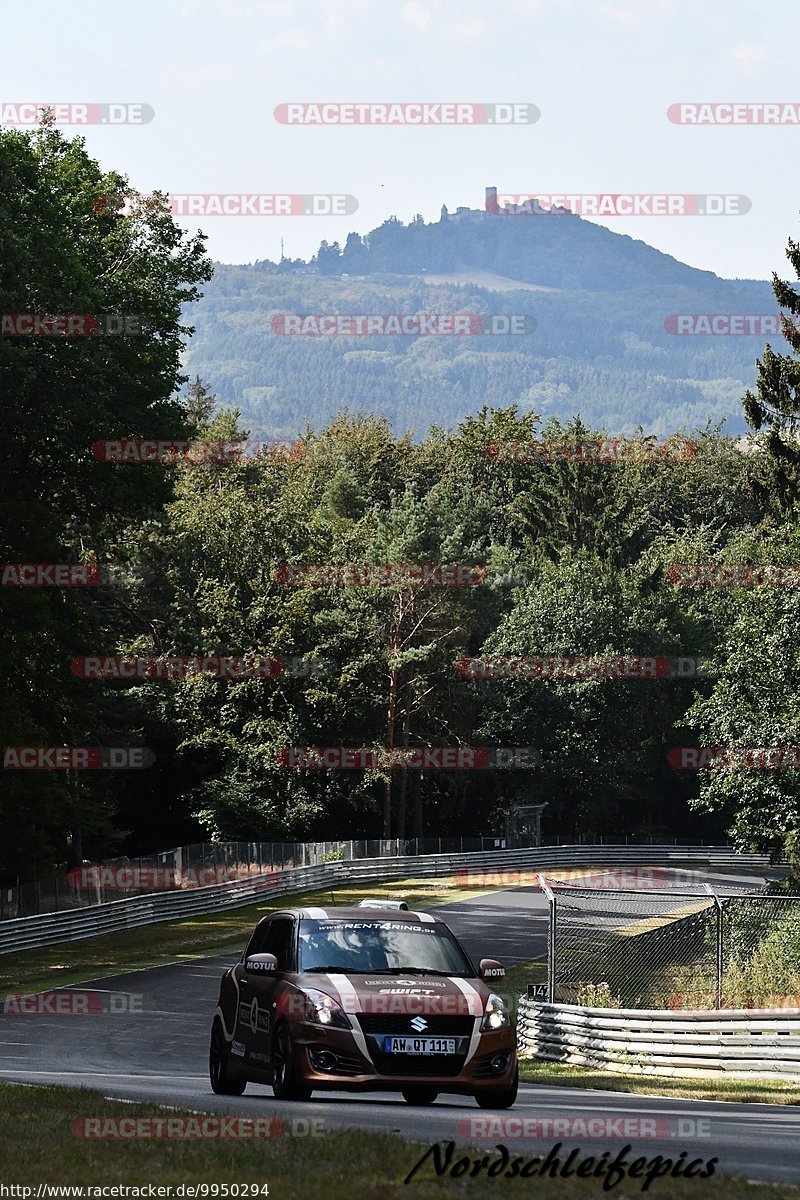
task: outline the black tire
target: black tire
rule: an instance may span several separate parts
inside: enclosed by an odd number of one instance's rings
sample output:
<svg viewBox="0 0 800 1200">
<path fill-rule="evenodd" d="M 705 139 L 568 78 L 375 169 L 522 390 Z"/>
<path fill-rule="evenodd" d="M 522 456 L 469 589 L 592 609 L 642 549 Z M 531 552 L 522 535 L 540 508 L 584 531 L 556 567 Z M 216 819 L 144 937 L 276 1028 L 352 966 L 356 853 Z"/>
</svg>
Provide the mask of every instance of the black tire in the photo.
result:
<svg viewBox="0 0 800 1200">
<path fill-rule="evenodd" d="M 287 1025 L 283 1023 L 276 1029 L 272 1050 L 272 1060 L 273 1076 L 272 1085 L 274 1097 L 282 1100 L 299 1101 L 308 1100 L 312 1094 L 312 1089 L 300 1079 L 297 1073 L 296 1056 Z"/>
<path fill-rule="evenodd" d="M 505 1089 L 498 1089 L 482 1091 L 475 1094 L 475 1099 L 480 1108 L 487 1109 L 506 1109 L 512 1107 L 517 1098 L 519 1081 L 519 1075 L 517 1069 L 512 1085 Z"/>
<path fill-rule="evenodd" d="M 227 1095 L 242 1095 L 246 1089 L 247 1080 L 232 1078 L 229 1072 L 229 1053 L 220 1022 L 216 1020 L 212 1028 L 209 1056 L 209 1074 L 212 1091 L 216 1094 Z"/>
<path fill-rule="evenodd" d="M 408 1104 L 416 1106 L 427 1106 L 433 1104 L 438 1096 L 438 1092 L 433 1088 L 428 1086 L 420 1085 L 420 1086 L 405 1088 L 401 1091 L 404 1099 Z"/>
</svg>

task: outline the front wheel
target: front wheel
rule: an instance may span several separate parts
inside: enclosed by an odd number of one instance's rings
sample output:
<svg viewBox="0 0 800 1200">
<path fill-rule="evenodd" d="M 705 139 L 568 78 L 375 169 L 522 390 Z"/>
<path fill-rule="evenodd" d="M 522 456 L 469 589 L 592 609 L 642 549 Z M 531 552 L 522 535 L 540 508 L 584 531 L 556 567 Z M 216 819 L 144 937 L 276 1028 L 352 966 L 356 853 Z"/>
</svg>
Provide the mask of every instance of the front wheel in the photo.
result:
<svg viewBox="0 0 800 1200">
<path fill-rule="evenodd" d="M 427 1106 L 433 1104 L 438 1096 L 438 1092 L 431 1087 L 421 1086 L 402 1089 L 402 1095 L 404 1099 L 408 1104 L 418 1106 Z"/>
<path fill-rule="evenodd" d="M 233 1079 L 229 1073 L 229 1053 L 220 1022 L 215 1021 L 212 1031 L 209 1055 L 209 1072 L 212 1091 L 216 1094 L 229 1095 L 242 1095 L 246 1087 L 246 1080 Z"/>
<path fill-rule="evenodd" d="M 482 1109 L 506 1109 L 512 1107 L 517 1098 L 518 1091 L 519 1075 L 517 1070 L 513 1082 L 510 1087 L 503 1089 L 497 1089 L 482 1091 L 475 1094 L 475 1100 Z"/>
<path fill-rule="evenodd" d="M 272 1080 L 273 1094 L 277 1099 L 299 1101 L 308 1100 L 312 1094 L 312 1089 L 300 1079 L 297 1070 L 296 1054 L 286 1024 L 281 1024 L 276 1031 L 273 1045 Z"/>
</svg>

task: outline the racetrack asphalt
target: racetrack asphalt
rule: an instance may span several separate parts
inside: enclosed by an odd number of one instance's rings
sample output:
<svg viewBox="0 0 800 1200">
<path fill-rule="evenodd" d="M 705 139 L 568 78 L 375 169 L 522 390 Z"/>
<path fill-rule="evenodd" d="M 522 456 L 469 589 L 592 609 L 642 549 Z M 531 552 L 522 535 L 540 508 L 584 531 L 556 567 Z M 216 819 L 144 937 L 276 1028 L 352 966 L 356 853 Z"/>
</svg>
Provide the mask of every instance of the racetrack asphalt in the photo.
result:
<svg viewBox="0 0 800 1200">
<path fill-rule="evenodd" d="M 586 1089 L 523 1085 L 513 1110 L 492 1113 L 480 1110 L 471 1098 L 441 1096 L 431 1108 L 413 1108 L 393 1093 L 317 1093 L 305 1104 L 276 1101 L 269 1087 L 250 1083 L 243 1097 L 220 1097 L 211 1093 L 207 1072 L 208 1035 L 222 971 L 239 956 L 228 953 L 99 979 L 65 991 L 92 991 L 113 997 L 122 1010 L 83 1016 L 3 1014 L 0 1018 L 0 1076 L 4 1081 L 95 1088 L 110 1098 L 154 1102 L 196 1111 L 280 1118 L 288 1133 L 304 1134 L 308 1121 L 322 1121 L 325 1130 L 345 1127 L 396 1133 L 421 1144 L 453 1140 L 492 1153 L 500 1141 L 515 1155 L 545 1154 L 557 1140 L 565 1143 L 561 1158 L 575 1145 L 585 1154 L 615 1153 L 627 1143 L 633 1145 L 627 1159 L 660 1154 L 676 1159 L 683 1150 L 692 1158 L 718 1158 L 716 1171 L 753 1179 L 800 1183 L 800 1111 L 790 1106 L 665 1099 Z M 489 893 L 432 909 L 446 920 L 474 958 L 493 957 L 512 967 L 546 952 L 547 903 L 539 889 L 523 887 Z M 705 871 L 699 876 L 724 893 L 755 888 L 764 878 L 751 871 Z M 606 1118 L 602 1137 L 559 1136 L 553 1119 L 580 1119 Z M 641 1123 L 633 1136 L 625 1136 L 625 1118 Z M 420 1155 L 409 1149 L 409 1170 Z"/>
</svg>

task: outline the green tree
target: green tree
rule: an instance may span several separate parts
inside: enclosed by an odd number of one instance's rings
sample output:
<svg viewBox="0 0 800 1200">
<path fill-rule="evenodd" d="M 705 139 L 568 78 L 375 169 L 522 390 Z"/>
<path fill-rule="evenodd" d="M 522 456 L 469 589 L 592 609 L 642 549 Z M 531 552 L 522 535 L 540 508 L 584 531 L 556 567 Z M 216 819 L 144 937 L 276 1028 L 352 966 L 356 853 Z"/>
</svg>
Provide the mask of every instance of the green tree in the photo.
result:
<svg viewBox="0 0 800 1200">
<path fill-rule="evenodd" d="M 498 743 L 530 745 L 541 751 L 541 764 L 532 777 L 536 799 L 548 801 L 547 826 L 565 835 L 587 837 L 642 830 L 665 831 L 687 821 L 685 801 L 677 803 L 666 761 L 666 741 L 671 726 L 682 716 L 690 699 L 686 683 L 659 678 L 626 680 L 610 678 L 574 680 L 563 678 L 478 680 L 472 685 L 482 701 L 482 731 Z M 565 549 L 556 563 L 544 560 L 512 609 L 479 649 L 485 655 L 648 657 L 685 654 L 691 628 L 674 596 L 650 589 L 638 571 L 620 572 L 588 549 L 574 554 Z"/>
<path fill-rule="evenodd" d="M 719 665 L 711 694 L 697 698 L 687 712 L 683 726 L 702 745 L 731 749 L 740 748 L 795 747 L 800 744 L 800 697 L 796 683 L 800 661 L 800 595 L 796 587 L 758 585 L 715 589 L 729 594 L 723 598 L 728 620 L 720 627 L 717 648 Z M 800 771 L 788 764 L 777 768 L 708 766 L 698 771 L 696 809 L 723 814 L 733 838 L 739 848 L 778 851 L 793 848 L 800 834 Z M 800 560 L 800 539 L 793 523 L 775 531 L 742 533 L 719 551 L 718 562 L 786 564 L 791 568 Z"/>
<path fill-rule="evenodd" d="M 771 500 L 781 511 L 792 508 L 800 495 L 800 441 L 797 436 L 800 419 L 800 331 L 796 318 L 800 317 L 800 295 L 793 286 L 773 273 L 773 293 L 778 304 L 789 312 L 789 316 L 782 314 L 781 331 L 795 353 L 789 355 L 777 354 L 768 343 L 757 365 L 756 392 L 747 391 L 743 399 L 744 414 L 748 425 L 756 434 L 764 433 L 757 443 L 766 453 L 765 469 L 756 486 L 762 498 Z M 789 238 L 786 254 L 797 279 L 800 279 L 800 245 Z"/>
<path fill-rule="evenodd" d="M 185 396 L 181 398 L 181 403 L 187 418 L 193 428 L 201 429 L 210 419 L 216 406 L 216 397 L 203 383 L 199 375 L 196 375 L 186 392 Z"/>
<path fill-rule="evenodd" d="M 128 187 L 122 175 L 104 172 L 86 153 L 82 139 L 65 140 L 48 121 L 34 134 L 0 131 L 0 289 L 5 314 L 89 314 L 110 330 L 127 320 L 126 335 L 0 337 L 3 406 L 0 451 L 5 486 L 0 504 L 0 559 L 7 563 L 95 562 L 111 567 L 127 559 L 131 526 L 159 511 L 170 495 L 172 468 L 96 461 L 91 447 L 104 439 L 182 437 L 187 431 L 185 417 L 171 396 L 181 382 L 180 359 L 187 330 L 181 323 L 182 306 L 199 295 L 198 285 L 212 273 L 199 236 L 187 237 L 158 203 L 128 218 L 97 200 Z M 61 745 L 90 740 L 135 742 L 137 733 L 118 698 L 70 673 L 71 658 L 110 647 L 132 620 L 124 586 L 116 590 L 0 588 L 0 612 L 6 632 L 0 719 L 4 745 Z M 20 772 L 8 775 L 0 809 L 0 873 L 7 877 L 37 871 L 78 852 L 80 838 L 107 837 L 113 825 L 115 791 L 104 772 Z"/>
</svg>

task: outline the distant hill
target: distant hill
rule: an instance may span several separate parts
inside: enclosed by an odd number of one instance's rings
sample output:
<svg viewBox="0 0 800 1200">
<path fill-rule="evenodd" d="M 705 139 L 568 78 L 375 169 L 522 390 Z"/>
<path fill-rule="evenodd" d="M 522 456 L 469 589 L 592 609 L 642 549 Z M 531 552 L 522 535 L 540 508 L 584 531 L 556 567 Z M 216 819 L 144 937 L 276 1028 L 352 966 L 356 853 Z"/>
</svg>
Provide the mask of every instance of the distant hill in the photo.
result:
<svg viewBox="0 0 800 1200">
<path fill-rule="evenodd" d="M 776 304 L 767 282 L 726 280 L 684 264 L 650 246 L 570 214 L 503 217 L 464 208 L 431 224 L 418 217 L 407 225 L 392 218 L 363 238 L 352 232 L 343 247 L 322 243 L 315 259 L 217 266 L 204 298 L 187 313 L 197 330 L 186 357 L 186 371 L 199 374 L 226 406 L 239 406 L 253 433 L 287 437 L 309 422 L 318 426 L 346 407 L 389 416 L 396 431 L 424 431 L 433 423 L 450 427 L 485 403 L 519 406 L 564 418 L 579 413 L 587 423 L 622 435 L 641 425 L 657 436 L 727 417 L 729 432 L 743 432 L 740 396 L 753 383 L 756 360 L 768 340 L 784 351 L 782 336 L 682 336 L 668 332 L 664 323 L 671 314 L 775 314 Z M 421 313 L 527 314 L 535 318 L 535 332 L 517 336 L 285 336 L 273 330 L 273 319 L 283 314 Z"/>
</svg>

